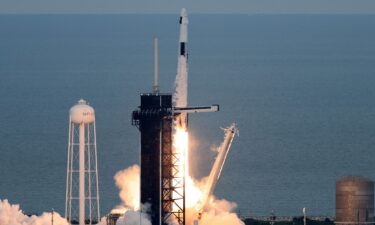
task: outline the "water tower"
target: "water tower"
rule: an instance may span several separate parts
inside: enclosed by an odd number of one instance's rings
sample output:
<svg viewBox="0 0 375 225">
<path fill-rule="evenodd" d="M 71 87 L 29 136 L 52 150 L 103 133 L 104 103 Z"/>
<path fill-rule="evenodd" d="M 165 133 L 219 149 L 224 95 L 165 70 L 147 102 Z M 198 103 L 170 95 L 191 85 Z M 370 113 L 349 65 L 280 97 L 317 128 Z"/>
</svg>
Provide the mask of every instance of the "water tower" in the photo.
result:
<svg viewBox="0 0 375 225">
<path fill-rule="evenodd" d="M 85 100 L 82 99 L 70 109 L 69 134 L 68 148 L 67 169 L 66 192 L 66 200 L 65 217 L 69 222 L 71 224 L 77 224 L 81 225 L 90 224 L 96 224 L 100 219 L 99 197 L 98 180 L 97 152 L 96 143 L 95 113 L 93 108 L 87 104 Z"/>
</svg>

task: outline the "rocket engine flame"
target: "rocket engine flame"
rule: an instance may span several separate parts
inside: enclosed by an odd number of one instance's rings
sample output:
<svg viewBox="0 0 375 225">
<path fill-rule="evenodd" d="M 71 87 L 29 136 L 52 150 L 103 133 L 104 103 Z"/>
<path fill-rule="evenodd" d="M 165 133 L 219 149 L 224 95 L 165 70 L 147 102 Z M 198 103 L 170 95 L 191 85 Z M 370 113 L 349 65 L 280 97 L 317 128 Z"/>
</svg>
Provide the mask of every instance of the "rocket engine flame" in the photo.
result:
<svg viewBox="0 0 375 225">
<path fill-rule="evenodd" d="M 202 190 L 197 186 L 192 178 L 189 174 L 189 164 L 188 160 L 189 158 L 188 143 L 189 135 L 188 137 L 188 132 L 181 127 L 176 127 L 176 130 L 174 136 L 174 146 L 176 151 L 180 156 L 181 161 L 183 162 L 180 166 L 179 170 L 181 171 L 181 176 L 185 177 L 185 188 L 186 196 L 190 196 L 186 199 L 186 203 L 185 203 L 187 208 L 192 208 L 196 206 L 203 194 Z"/>
</svg>

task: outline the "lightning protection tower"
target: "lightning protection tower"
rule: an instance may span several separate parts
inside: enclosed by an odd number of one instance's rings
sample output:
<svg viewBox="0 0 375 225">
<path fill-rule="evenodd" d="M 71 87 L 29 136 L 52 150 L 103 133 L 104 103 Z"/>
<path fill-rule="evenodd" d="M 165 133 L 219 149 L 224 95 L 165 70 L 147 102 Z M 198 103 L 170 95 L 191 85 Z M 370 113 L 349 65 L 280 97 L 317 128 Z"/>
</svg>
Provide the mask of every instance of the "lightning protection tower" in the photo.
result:
<svg viewBox="0 0 375 225">
<path fill-rule="evenodd" d="M 97 155 L 96 140 L 95 113 L 93 108 L 87 104 L 85 100 L 81 99 L 78 103 L 70 109 L 69 135 L 67 167 L 66 194 L 66 199 L 65 218 L 68 220 L 70 224 L 89 225 L 98 223 L 100 216 L 99 200 L 98 177 Z"/>
</svg>

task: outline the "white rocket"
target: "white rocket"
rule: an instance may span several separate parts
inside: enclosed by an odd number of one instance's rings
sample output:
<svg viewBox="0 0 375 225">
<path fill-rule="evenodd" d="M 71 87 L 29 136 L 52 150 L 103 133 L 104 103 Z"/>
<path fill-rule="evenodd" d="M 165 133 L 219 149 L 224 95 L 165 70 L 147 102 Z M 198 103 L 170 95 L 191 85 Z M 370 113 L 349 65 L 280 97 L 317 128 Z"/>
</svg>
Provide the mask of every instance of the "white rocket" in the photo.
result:
<svg viewBox="0 0 375 225">
<path fill-rule="evenodd" d="M 188 85 L 187 87 L 188 81 L 188 54 L 187 50 L 188 36 L 188 17 L 186 9 L 182 8 L 179 20 L 180 27 L 179 48 L 178 58 L 177 73 L 175 84 L 176 86 L 176 92 L 173 97 L 174 107 L 187 107 Z M 187 124 L 187 113 L 182 112 L 176 119 L 177 125 L 186 128 Z"/>
<path fill-rule="evenodd" d="M 213 192 L 215 189 L 221 174 L 223 167 L 231 146 L 233 140 L 238 130 L 235 123 L 232 123 L 230 127 L 223 129 L 225 133 L 225 135 L 223 143 L 219 146 L 218 150 L 218 154 L 216 158 L 213 166 L 207 181 L 206 187 L 199 205 L 199 213 L 202 213 L 204 210 L 209 201 L 210 197 L 212 196 Z"/>
</svg>

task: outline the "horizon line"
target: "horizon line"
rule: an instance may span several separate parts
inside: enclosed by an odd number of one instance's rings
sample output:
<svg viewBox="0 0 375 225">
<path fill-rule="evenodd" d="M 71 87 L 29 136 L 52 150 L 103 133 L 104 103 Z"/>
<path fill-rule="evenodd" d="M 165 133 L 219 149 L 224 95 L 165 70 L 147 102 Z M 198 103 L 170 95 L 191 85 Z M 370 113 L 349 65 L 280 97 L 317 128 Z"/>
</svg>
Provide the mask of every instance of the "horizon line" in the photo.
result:
<svg viewBox="0 0 375 225">
<path fill-rule="evenodd" d="M 354 13 L 346 12 L 261 12 L 257 13 L 253 12 L 248 13 L 244 12 L 193 12 L 188 15 L 244 15 L 248 16 L 267 15 L 375 15 L 375 12 L 352 12 Z M 0 15 L 179 15 L 179 13 L 171 12 L 0 12 Z"/>
</svg>

